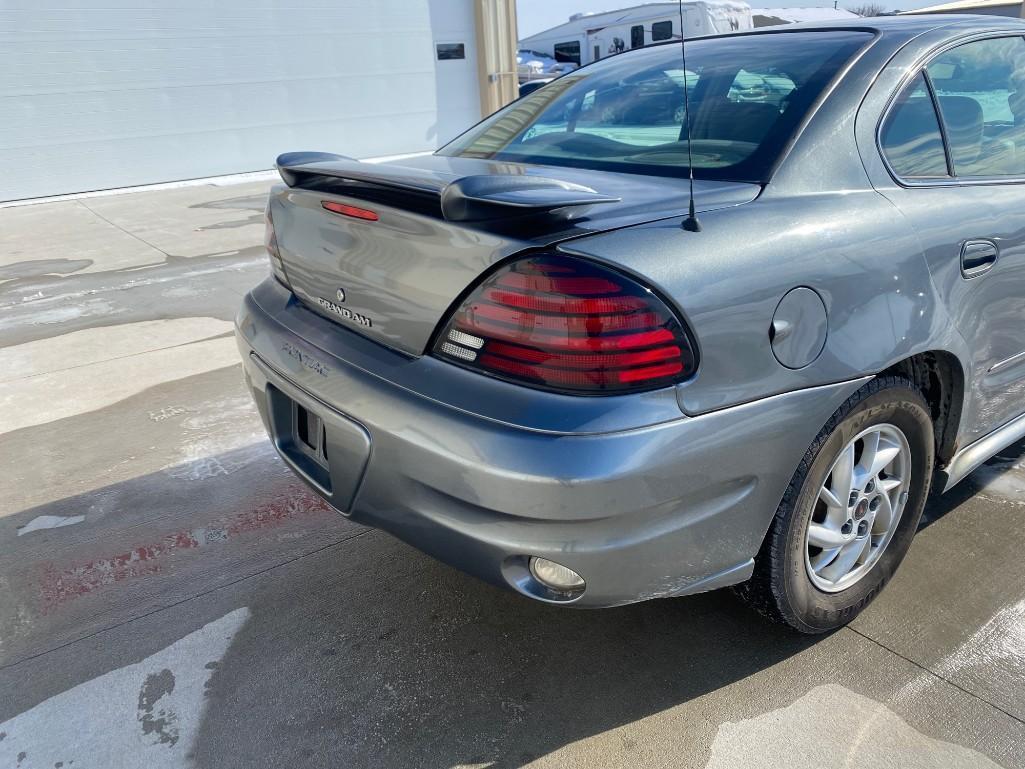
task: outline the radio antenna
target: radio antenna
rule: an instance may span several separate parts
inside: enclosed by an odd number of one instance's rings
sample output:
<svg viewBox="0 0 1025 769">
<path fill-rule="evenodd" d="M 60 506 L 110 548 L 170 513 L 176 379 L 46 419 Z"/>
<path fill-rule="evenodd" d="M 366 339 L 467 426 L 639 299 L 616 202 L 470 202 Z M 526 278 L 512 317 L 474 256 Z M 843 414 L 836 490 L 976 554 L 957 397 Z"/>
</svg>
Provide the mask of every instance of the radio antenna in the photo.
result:
<svg viewBox="0 0 1025 769">
<path fill-rule="evenodd" d="M 694 193 L 694 169 L 692 149 L 691 122 L 685 40 L 686 36 L 683 0 L 678 0 L 678 5 L 680 21 L 681 51 L 684 85 L 684 130 L 686 134 L 689 182 L 689 195 L 688 214 L 682 223 L 682 229 L 691 232 L 700 232 L 702 228 L 696 216 Z"/>
</svg>

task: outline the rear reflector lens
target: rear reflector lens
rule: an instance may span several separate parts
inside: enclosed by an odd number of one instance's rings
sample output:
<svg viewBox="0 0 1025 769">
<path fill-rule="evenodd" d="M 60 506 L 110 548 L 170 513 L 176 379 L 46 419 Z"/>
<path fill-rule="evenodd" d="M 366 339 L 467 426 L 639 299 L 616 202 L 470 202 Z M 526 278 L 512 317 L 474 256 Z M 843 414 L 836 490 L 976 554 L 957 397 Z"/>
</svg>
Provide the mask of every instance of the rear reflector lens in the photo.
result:
<svg viewBox="0 0 1025 769">
<path fill-rule="evenodd" d="M 439 357 L 505 379 L 542 388 L 585 394 L 618 393 L 666 386 L 691 375 L 695 367 L 694 349 L 682 323 L 659 297 L 630 278 L 611 269 L 579 258 L 560 255 L 542 255 L 511 263 L 485 279 L 452 314 L 436 341 L 433 352 Z"/>
<path fill-rule="evenodd" d="M 377 213 L 373 211 L 332 201 L 322 201 L 321 204 L 324 209 L 331 212 L 351 217 L 369 221 L 378 221 L 379 217 Z"/>
</svg>

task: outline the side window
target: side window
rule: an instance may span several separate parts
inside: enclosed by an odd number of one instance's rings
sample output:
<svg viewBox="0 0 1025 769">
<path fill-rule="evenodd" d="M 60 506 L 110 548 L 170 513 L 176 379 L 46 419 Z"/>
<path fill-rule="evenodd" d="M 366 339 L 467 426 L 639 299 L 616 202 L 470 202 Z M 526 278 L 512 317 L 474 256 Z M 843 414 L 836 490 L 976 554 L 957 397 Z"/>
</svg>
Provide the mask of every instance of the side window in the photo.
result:
<svg viewBox="0 0 1025 769">
<path fill-rule="evenodd" d="M 673 35 L 672 28 L 672 21 L 661 21 L 652 24 L 652 40 L 656 42 L 671 39 Z"/>
<path fill-rule="evenodd" d="M 936 94 L 949 146 L 955 175 L 968 177 L 1025 176 L 1025 38 L 1005 37 L 967 43 L 938 56 L 926 68 Z"/>
<path fill-rule="evenodd" d="M 920 73 L 900 95 L 884 122 L 881 135 L 883 152 L 894 171 L 904 178 L 925 178 L 948 177 L 948 172 L 944 145 L 936 112 L 924 76 Z"/>
<path fill-rule="evenodd" d="M 636 25 L 631 27 L 630 35 L 631 37 L 631 48 L 638 48 L 644 46 L 644 29 L 643 25 Z"/>
<path fill-rule="evenodd" d="M 581 63 L 581 46 L 579 41 L 571 41 L 555 44 L 553 49 L 555 60 L 562 63 L 573 63 L 579 66 Z"/>
</svg>

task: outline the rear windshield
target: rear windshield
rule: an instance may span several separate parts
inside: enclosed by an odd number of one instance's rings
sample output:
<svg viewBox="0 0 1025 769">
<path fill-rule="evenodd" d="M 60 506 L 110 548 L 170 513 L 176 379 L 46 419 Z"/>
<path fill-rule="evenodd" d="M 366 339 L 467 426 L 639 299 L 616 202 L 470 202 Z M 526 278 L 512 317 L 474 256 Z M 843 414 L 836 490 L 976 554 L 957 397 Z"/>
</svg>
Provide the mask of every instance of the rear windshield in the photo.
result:
<svg viewBox="0 0 1025 769">
<path fill-rule="evenodd" d="M 646 48 L 611 57 L 566 75 L 511 104 L 441 149 L 438 154 L 670 176 L 687 174 L 687 148 L 684 128 L 684 75 L 678 43 Z M 760 182 L 767 180 L 774 163 L 817 98 L 847 61 L 873 37 L 870 33 L 842 30 L 760 34 L 718 38 L 696 39 L 687 43 L 687 85 L 692 113 L 693 161 L 697 178 Z"/>
</svg>

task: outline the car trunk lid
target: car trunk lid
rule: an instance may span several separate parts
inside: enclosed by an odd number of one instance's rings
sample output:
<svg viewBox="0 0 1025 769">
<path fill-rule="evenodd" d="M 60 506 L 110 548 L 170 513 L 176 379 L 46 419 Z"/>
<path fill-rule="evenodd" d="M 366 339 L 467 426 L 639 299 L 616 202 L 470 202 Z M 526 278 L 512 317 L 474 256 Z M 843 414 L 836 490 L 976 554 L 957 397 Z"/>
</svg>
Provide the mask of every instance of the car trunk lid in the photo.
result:
<svg viewBox="0 0 1025 769">
<path fill-rule="evenodd" d="M 548 247 L 575 237 L 681 214 L 688 204 L 686 179 L 606 173 L 578 169 L 532 166 L 433 155 L 405 160 L 402 165 L 361 163 L 336 156 L 304 153 L 282 156 L 278 164 L 287 186 L 272 194 L 270 209 L 278 246 L 289 284 L 299 300 L 316 312 L 382 344 L 411 355 L 422 355 L 433 333 L 455 300 L 494 264 L 517 252 Z M 695 195 L 699 212 L 743 203 L 755 198 L 761 188 L 755 184 L 696 181 Z"/>
</svg>

